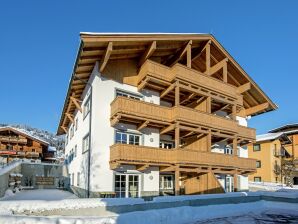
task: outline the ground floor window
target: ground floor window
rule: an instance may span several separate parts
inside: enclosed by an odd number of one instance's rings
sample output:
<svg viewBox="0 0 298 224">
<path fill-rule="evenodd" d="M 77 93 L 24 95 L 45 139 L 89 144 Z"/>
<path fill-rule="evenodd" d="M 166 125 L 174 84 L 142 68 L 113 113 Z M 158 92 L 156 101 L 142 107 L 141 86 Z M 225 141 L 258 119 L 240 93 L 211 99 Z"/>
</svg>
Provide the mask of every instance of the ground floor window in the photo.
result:
<svg viewBox="0 0 298 224">
<path fill-rule="evenodd" d="M 172 175 L 160 175 L 160 189 L 165 190 L 170 190 L 171 188 L 171 191 L 174 187 L 173 188 L 174 176 Z"/>
<path fill-rule="evenodd" d="M 115 189 L 116 197 L 122 198 L 129 197 L 139 197 L 139 191 L 140 175 L 136 174 L 116 174 L 115 177 Z"/>
<path fill-rule="evenodd" d="M 254 182 L 261 182 L 261 177 L 254 177 Z"/>
</svg>

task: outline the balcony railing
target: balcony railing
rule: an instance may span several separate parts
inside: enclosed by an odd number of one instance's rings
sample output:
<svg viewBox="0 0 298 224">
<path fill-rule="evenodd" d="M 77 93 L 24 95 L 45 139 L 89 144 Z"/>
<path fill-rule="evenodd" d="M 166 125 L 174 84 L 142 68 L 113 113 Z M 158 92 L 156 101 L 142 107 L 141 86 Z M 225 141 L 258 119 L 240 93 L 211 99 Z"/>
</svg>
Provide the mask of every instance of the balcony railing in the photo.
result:
<svg viewBox="0 0 298 224">
<path fill-rule="evenodd" d="M 0 136 L 0 142 L 7 142 L 16 143 L 20 143 L 27 144 L 27 139 L 25 138 L 14 137 L 4 136 Z"/>
<path fill-rule="evenodd" d="M 172 165 L 195 166 L 221 167 L 225 168 L 234 169 L 240 169 L 244 171 L 256 171 L 256 160 L 247 158 L 243 158 L 232 155 L 208 152 L 203 152 L 185 149 L 163 149 L 151 147 L 132 145 L 120 144 L 116 144 L 110 147 L 110 163 L 131 164 L 150 164 L 158 166 L 158 165 L 163 166 Z"/>
<path fill-rule="evenodd" d="M 134 100 L 129 98 L 123 97 L 117 97 L 111 104 L 111 117 L 117 116 L 118 113 L 121 116 L 127 116 L 134 117 L 137 119 L 144 120 L 148 119 L 153 121 L 157 121 L 171 123 L 178 121 L 188 124 L 192 125 L 203 126 L 207 128 L 220 130 L 229 132 L 233 134 L 236 134 L 240 137 L 250 140 L 254 140 L 256 135 L 255 129 L 247 128 L 239 125 L 236 121 L 215 115 L 206 113 L 193 109 L 181 106 L 174 107 L 170 108 L 146 102 L 142 101 Z"/>
<path fill-rule="evenodd" d="M 234 86 L 202 73 L 196 70 L 192 69 L 180 64 L 177 64 L 172 67 L 171 68 L 149 60 L 147 60 L 141 68 L 139 74 L 139 83 L 147 77 L 151 77 L 155 79 L 160 80 L 171 83 L 175 80 L 179 80 L 188 83 L 202 87 L 206 90 L 210 91 L 215 92 L 220 95 L 223 95 L 234 101 L 239 105 L 243 106 L 243 96 L 237 92 L 237 88 Z"/>
</svg>

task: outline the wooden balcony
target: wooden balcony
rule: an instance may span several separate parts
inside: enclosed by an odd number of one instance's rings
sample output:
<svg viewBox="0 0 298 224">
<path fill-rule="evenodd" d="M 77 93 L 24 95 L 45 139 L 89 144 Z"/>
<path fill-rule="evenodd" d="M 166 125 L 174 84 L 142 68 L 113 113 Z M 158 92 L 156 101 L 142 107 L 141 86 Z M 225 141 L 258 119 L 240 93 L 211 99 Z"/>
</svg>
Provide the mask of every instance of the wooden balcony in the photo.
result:
<svg viewBox="0 0 298 224">
<path fill-rule="evenodd" d="M 111 169 L 120 165 L 129 164 L 142 166 L 142 165 L 166 167 L 169 166 L 174 166 L 198 168 L 207 168 L 207 170 L 214 170 L 214 172 L 222 173 L 227 172 L 235 171 L 236 170 L 242 174 L 251 172 L 255 172 L 256 168 L 256 160 L 247 158 L 243 158 L 232 155 L 221 154 L 219 153 L 205 152 L 195 151 L 184 149 L 163 149 L 151 147 L 131 145 L 121 144 L 116 144 L 110 147 L 110 159 Z"/>
<path fill-rule="evenodd" d="M 174 83 L 175 81 L 179 81 L 191 85 L 189 86 L 195 85 L 197 90 L 198 91 L 204 94 L 211 93 L 212 97 L 230 103 L 234 103 L 240 106 L 243 106 L 243 96 L 237 92 L 237 88 L 234 86 L 204 74 L 196 70 L 192 69 L 180 64 L 177 64 L 172 67 L 168 67 L 152 61 L 147 60 L 141 68 L 139 72 L 139 77 L 138 82 L 141 86 L 143 81 L 147 79 L 148 80 L 152 79 L 158 82 L 159 80 L 162 82 Z"/>
<path fill-rule="evenodd" d="M 255 140 L 256 133 L 254 129 L 249 128 L 239 125 L 236 121 L 215 115 L 206 113 L 193 109 L 181 106 L 174 107 L 170 108 L 142 101 L 134 100 L 129 98 L 123 97 L 117 97 L 111 104 L 111 123 L 113 127 L 115 123 L 120 121 L 121 118 L 129 118 L 132 120 L 137 120 L 141 122 L 147 121 L 153 123 L 168 125 L 177 122 L 190 126 L 195 127 L 201 127 L 215 131 L 223 131 L 233 135 L 249 140 Z"/>
<path fill-rule="evenodd" d="M 27 140 L 26 138 L 22 138 L 9 136 L 0 136 L 0 142 L 4 142 L 15 143 L 23 144 L 27 144 Z"/>
</svg>

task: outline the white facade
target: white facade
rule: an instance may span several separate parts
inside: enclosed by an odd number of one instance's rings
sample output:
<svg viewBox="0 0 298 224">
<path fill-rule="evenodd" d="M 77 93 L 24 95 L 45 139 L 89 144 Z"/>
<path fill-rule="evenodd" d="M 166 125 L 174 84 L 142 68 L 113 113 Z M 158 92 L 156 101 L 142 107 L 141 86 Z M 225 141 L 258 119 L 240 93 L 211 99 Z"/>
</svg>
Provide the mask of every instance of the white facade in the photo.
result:
<svg viewBox="0 0 298 224">
<path fill-rule="evenodd" d="M 90 125 L 90 112 L 84 118 L 84 113 L 76 111 L 74 119 L 77 123 L 77 131 L 74 125 L 70 126 L 67 136 L 68 139 L 65 151 L 66 157 L 73 161 L 68 162 L 68 171 L 70 175 L 72 186 L 87 190 L 88 158 L 88 151 L 83 153 L 83 138 L 89 134 L 91 138 L 90 153 L 91 151 L 90 180 L 90 192 L 114 192 L 115 188 L 116 174 L 126 175 L 126 185 L 127 187 L 128 175 L 133 175 L 138 176 L 138 188 L 139 186 L 138 196 L 143 192 L 159 192 L 159 171 L 157 167 L 149 167 L 146 171 L 142 172 L 137 171 L 134 166 L 122 166 L 116 171 L 110 170 L 109 160 L 110 154 L 110 146 L 115 143 L 115 138 L 116 130 L 118 130 L 141 135 L 141 145 L 159 147 L 160 141 L 159 129 L 145 128 L 140 132 L 136 130 L 136 126 L 118 123 L 115 128 L 110 126 L 110 104 L 115 98 L 117 89 L 129 92 L 139 96 L 145 101 L 156 104 L 164 104 L 164 102 L 160 102 L 159 93 L 146 90 L 138 92 L 136 87 L 119 83 L 115 81 L 107 79 L 101 76 L 97 70 L 99 64 L 96 64 L 93 71 L 89 82 L 92 87 L 92 91 L 88 84 L 82 96 L 82 109 L 92 96 L 91 115 L 92 113 L 91 128 L 91 133 L 89 133 Z M 247 177 L 239 176 L 239 183 L 240 189 L 248 189 Z M 220 145 L 213 147 L 212 151 L 220 153 L 225 153 L 225 144 L 223 141 Z M 239 155 L 242 157 L 247 157 L 247 150 L 244 148 L 239 148 Z M 247 126 L 246 119 L 241 118 L 237 118 L 240 125 Z M 223 179 L 221 175 L 220 182 L 224 185 Z M 163 139 L 167 138 L 171 141 L 170 137 L 165 135 Z M 74 155 L 72 160 L 70 155 Z M 72 135 L 72 129 L 74 130 Z"/>
</svg>

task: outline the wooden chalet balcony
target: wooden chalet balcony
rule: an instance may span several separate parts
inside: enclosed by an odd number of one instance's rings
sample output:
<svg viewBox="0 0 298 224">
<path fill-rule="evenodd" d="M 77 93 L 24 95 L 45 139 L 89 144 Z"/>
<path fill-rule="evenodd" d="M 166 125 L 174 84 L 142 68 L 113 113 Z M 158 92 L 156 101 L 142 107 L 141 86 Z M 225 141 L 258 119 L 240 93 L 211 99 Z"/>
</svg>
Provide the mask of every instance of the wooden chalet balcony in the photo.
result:
<svg viewBox="0 0 298 224">
<path fill-rule="evenodd" d="M 204 73 L 198 71 L 177 63 L 172 67 L 168 67 L 153 61 L 147 60 L 140 69 L 139 73 L 139 77 L 138 81 L 139 85 L 147 78 L 148 80 L 152 79 L 157 81 L 160 80 L 164 82 L 173 83 L 178 80 L 184 82 L 188 84 L 197 86 L 197 88 L 204 92 L 211 92 L 213 96 L 218 99 L 226 99 L 232 103 L 233 102 L 241 106 L 243 105 L 243 96 L 237 92 L 237 88 L 234 86 L 204 74 Z"/>
<path fill-rule="evenodd" d="M 0 142 L 5 142 L 16 143 L 27 144 L 27 139 L 25 138 L 12 137 L 4 136 L 0 136 Z"/>
<path fill-rule="evenodd" d="M 117 167 L 117 165 L 125 164 L 157 166 L 165 167 L 167 166 L 171 166 L 196 167 L 200 168 L 200 167 L 229 169 L 232 170 L 237 170 L 241 173 L 255 172 L 256 168 L 256 160 L 247 158 L 243 158 L 232 155 L 220 154 L 221 153 L 204 152 L 196 151 L 185 149 L 164 149 L 144 146 L 121 144 L 116 144 L 110 147 L 110 160 L 111 168 Z"/>
<path fill-rule="evenodd" d="M 213 130 L 218 131 L 224 131 L 242 138 L 249 140 L 255 140 L 256 132 L 255 134 L 255 129 L 247 128 L 249 127 L 240 126 L 236 121 L 215 115 L 206 113 L 193 109 L 181 106 L 176 106 L 171 108 L 150 103 L 136 100 L 124 97 L 117 97 L 111 104 L 111 122 L 112 126 L 119 121 L 120 117 L 126 117 L 142 121 L 154 122 L 168 125 L 176 122 L 180 122 L 182 124 L 188 125 L 196 127 L 202 127 Z"/>
</svg>

